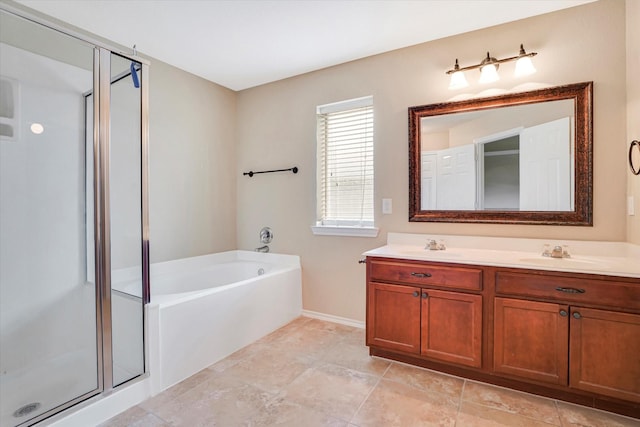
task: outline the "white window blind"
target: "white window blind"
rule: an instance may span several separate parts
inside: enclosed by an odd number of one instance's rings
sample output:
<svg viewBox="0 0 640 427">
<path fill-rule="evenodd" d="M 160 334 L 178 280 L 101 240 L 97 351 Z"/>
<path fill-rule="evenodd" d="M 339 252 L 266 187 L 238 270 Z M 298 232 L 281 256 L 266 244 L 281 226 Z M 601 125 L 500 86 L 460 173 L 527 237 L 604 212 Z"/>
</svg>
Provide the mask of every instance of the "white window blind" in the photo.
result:
<svg viewBox="0 0 640 427">
<path fill-rule="evenodd" d="M 374 227 L 374 149 L 373 145 L 374 131 L 373 97 L 366 97 L 317 107 L 318 169 L 318 226 Z"/>
</svg>

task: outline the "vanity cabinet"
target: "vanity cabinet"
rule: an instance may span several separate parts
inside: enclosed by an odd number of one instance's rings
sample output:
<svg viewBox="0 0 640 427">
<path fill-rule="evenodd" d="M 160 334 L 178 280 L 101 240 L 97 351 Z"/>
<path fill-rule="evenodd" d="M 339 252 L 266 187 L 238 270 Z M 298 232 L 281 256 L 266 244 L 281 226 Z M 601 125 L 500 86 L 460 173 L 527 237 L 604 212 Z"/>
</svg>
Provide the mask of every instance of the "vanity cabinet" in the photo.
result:
<svg viewBox="0 0 640 427">
<path fill-rule="evenodd" d="M 631 401 L 640 402 L 640 315 L 576 307 L 572 307 L 569 322 L 570 335 L 569 344 L 569 385 L 574 388 Z"/>
<path fill-rule="evenodd" d="M 495 372 L 541 381 L 640 403 L 640 315 L 620 311 L 631 308 L 640 308 L 640 289 L 632 284 L 611 279 L 562 277 L 551 274 L 531 274 L 499 271 L 496 276 L 496 293 L 512 296 L 528 296 L 528 299 L 499 297 L 494 298 L 494 329 L 493 368 Z M 584 306 L 618 306 L 618 310 L 590 308 Z M 534 299 L 556 300 L 560 303 L 534 301 Z"/>
<path fill-rule="evenodd" d="M 609 410 L 640 418 L 640 279 L 592 274 L 414 260 L 367 256 L 367 344 L 372 355 L 385 357 L 465 377 Z"/>
<path fill-rule="evenodd" d="M 640 402 L 640 315 L 557 304 L 496 297 L 495 301 L 494 320 L 494 371 L 525 378 L 569 387 L 627 400 Z"/>
<path fill-rule="evenodd" d="M 419 263 L 373 260 L 368 262 L 369 273 L 367 315 L 367 345 L 421 356 L 434 360 L 480 368 L 482 357 L 482 295 L 463 292 L 470 290 L 481 291 L 481 270 L 472 268 L 448 267 Z"/>
<path fill-rule="evenodd" d="M 494 334 L 493 369 L 496 372 L 554 384 L 566 384 L 568 377 L 568 307 L 558 304 L 496 297 L 494 301 Z"/>
</svg>

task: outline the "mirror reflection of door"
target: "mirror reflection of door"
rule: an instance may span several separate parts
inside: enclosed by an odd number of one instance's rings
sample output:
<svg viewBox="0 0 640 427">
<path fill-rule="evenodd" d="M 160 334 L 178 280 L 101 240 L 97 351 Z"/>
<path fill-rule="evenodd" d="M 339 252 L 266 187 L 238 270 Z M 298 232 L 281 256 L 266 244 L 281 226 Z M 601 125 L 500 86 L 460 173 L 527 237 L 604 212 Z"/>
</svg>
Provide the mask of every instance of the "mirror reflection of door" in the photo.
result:
<svg viewBox="0 0 640 427">
<path fill-rule="evenodd" d="M 521 154 L 520 169 L 520 210 L 551 211 L 567 211 L 573 209 L 572 164 L 570 126 L 570 117 L 560 119 L 524 129 L 520 136 L 520 150 Z"/>
<path fill-rule="evenodd" d="M 421 209 L 426 210 L 475 210 L 524 211 L 568 211 L 573 209 L 573 158 L 572 154 L 571 117 L 566 117 L 533 126 L 514 128 L 474 139 L 472 144 L 421 152 Z"/>
</svg>

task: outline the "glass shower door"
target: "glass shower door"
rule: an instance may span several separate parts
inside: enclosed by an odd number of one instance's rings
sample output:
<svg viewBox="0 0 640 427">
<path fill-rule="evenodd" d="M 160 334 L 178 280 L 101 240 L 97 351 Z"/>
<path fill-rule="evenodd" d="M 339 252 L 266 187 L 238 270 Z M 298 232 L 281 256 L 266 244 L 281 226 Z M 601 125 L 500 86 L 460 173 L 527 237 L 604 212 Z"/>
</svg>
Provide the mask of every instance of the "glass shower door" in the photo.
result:
<svg viewBox="0 0 640 427">
<path fill-rule="evenodd" d="M 143 302 L 142 208 L 142 154 L 141 133 L 142 125 L 141 64 L 112 53 L 110 57 L 111 78 L 110 91 L 110 165 L 111 172 L 109 178 L 111 238 L 111 303 L 113 368 L 112 373 L 113 385 L 116 386 L 144 373 L 143 322 Z"/>
<path fill-rule="evenodd" d="M 100 392 L 96 296 L 96 286 L 93 232 L 93 179 L 87 179 L 93 157 L 93 144 L 85 144 L 84 94 L 94 86 L 94 46 L 0 10 L 0 173 L 0 426 L 27 425 L 56 410 Z"/>
</svg>

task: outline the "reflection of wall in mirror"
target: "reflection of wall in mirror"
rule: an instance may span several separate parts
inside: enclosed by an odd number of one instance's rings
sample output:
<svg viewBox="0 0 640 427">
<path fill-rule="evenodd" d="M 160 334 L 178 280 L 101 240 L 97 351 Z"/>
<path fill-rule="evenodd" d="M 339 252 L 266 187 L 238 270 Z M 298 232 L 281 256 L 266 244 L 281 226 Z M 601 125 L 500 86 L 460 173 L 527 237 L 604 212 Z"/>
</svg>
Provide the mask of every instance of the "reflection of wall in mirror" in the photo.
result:
<svg viewBox="0 0 640 427">
<path fill-rule="evenodd" d="M 479 137 L 498 133 L 505 130 L 520 127 L 530 127 L 565 117 L 572 117 L 574 113 L 574 100 L 562 100 L 558 101 L 547 102 L 470 112 L 458 113 L 447 115 L 446 119 L 441 116 L 426 117 L 421 119 L 421 151 L 429 151 L 468 144 Z M 442 122 L 445 120 L 450 124 L 443 127 Z M 449 141 L 446 147 L 444 141 Z"/>
</svg>

